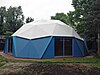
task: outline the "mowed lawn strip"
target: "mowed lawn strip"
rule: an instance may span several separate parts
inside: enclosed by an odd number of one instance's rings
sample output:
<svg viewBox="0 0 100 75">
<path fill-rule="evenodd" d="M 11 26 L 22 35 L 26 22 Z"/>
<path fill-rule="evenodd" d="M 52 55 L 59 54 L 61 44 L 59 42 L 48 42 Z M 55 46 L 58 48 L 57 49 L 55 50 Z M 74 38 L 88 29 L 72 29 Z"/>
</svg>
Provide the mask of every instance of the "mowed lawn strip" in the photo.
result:
<svg viewBox="0 0 100 75">
<path fill-rule="evenodd" d="M 88 58 L 63 58 L 57 59 L 59 58 L 55 59 L 16 59 L 18 60 L 14 59 L 8 59 L 1 55 L 0 56 L 0 66 L 2 66 L 7 63 L 9 62 L 18 63 L 16 62 L 21 62 L 34 63 L 38 62 L 39 63 L 77 63 L 82 64 L 80 63 L 84 64 L 82 63 L 89 64 L 91 66 L 100 68 L 100 57 Z"/>
</svg>

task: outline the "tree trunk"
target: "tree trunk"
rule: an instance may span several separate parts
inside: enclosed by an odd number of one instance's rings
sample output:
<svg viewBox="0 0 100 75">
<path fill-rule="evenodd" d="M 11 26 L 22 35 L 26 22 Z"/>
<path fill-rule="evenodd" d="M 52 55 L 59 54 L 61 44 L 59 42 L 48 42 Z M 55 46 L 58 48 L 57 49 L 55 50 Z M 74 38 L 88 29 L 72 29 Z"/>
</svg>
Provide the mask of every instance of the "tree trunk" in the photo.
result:
<svg viewBox="0 0 100 75">
<path fill-rule="evenodd" d="M 97 40 L 98 44 L 98 56 L 100 56 L 100 34 L 98 32 L 98 42 Z"/>
</svg>

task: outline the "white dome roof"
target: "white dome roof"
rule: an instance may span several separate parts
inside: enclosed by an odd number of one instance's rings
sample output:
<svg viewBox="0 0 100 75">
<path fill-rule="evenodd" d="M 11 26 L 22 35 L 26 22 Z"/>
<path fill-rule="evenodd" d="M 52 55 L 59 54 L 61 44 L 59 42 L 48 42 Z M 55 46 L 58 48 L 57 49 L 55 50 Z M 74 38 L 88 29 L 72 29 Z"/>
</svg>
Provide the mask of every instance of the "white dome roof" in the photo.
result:
<svg viewBox="0 0 100 75">
<path fill-rule="evenodd" d="M 61 36 L 74 37 L 80 39 L 82 39 L 75 31 L 73 28 L 58 20 L 37 20 L 39 21 L 35 21 L 25 24 L 12 35 L 13 36 L 24 37 L 22 38 L 33 39 L 42 37 L 51 36 Z"/>
</svg>

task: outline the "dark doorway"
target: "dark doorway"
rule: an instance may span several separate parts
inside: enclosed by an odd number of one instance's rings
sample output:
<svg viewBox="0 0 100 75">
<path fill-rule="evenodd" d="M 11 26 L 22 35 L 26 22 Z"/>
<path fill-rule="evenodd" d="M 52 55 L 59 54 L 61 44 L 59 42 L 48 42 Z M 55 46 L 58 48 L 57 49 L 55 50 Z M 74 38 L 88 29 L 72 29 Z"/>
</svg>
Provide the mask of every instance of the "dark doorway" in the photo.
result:
<svg viewBox="0 0 100 75">
<path fill-rule="evenodd" d="M 0 51 L 3 51 L 4 49 L 4 40 L 6 39 L 0 39 Z"/>
<path fill-rule="evenodd" d="M 68 38 L 55 38 L 55 56 L 71 56 L 72 54 L 72 39 Z"/>
<path fill-rule="evenodd" d="M 12 37 L 8 38 L 8 52 L 11 53 L 12 53 L 12 38 L 10 38 Z"/>
<path fill-rule="evenodd" d="M 63 56 L 63 47 L 62 49 L 63 45 L 63 39 L 61 38 L 56 38 L 55 41 L 55 56 Z"/>
<path fill-rule="evenodd" d="M 72 40 L 70 39 L 64 39 L 64 54 L 65 56 L 72 55 Z"/>
</svg>

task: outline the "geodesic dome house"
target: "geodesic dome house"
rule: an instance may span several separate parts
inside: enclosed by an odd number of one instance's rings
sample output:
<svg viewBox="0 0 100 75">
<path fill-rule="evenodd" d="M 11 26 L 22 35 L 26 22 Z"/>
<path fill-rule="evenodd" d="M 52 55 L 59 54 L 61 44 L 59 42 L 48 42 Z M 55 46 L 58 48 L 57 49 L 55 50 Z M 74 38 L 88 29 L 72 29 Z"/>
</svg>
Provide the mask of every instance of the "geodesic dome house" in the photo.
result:
<svg viewBox="0 0 100 75">
<path fill-rule="evenodd" d="M 9 45 L 8 40 L 6 43 L 4 53 L 8 53 L 9 51 L 8 47 L 11 46 L 11 52 L 14 57 L 23 58 L 52 58 L 62 56 L 60 57 L 71 56 L 75 57 L 79 56 L 83 56 L 87 55 L 86 45 L 85 44 L 83 39 L 77 34 L 73 28 L 58 20 L 37 20 L 39 21 L 35 21 L 30 23 L 25 24 L 20 28 L 13 34 L 11 39 L 12 41 L 11 45 Z"/>
</svg>

